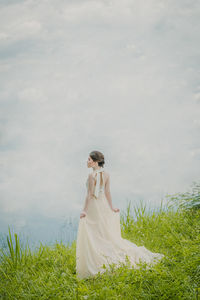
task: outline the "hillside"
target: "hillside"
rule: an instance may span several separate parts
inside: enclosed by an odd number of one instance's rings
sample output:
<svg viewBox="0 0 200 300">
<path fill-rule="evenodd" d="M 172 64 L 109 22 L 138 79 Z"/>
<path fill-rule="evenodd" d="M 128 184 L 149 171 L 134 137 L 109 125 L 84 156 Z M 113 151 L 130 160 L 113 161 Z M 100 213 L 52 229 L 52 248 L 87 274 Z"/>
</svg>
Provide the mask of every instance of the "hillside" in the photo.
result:
<svg viewBox="0 0 200 300">
<path fill-rule="evenodd" d="M 148 269 L 145 264 L 141 264 L 140 269 L 129 269 L 128 266 L 124 265 L 117 269 L 113 265 L 102 275 L 99 274 L 92 278 L 80 280 L 76 279 L 75 262 L 76 240 L 68 247 L 61 243 L 57 243 L 52 247 L 42 245 L 36 250 L 32 252 L 27 248 L 23 250 L 19 242 L 17 234 L 13 238 L 9 232 L 7 241 L 9 246 L 9 252 L 2 251 L 0 269 L 0 299 L 120 299 L 200 299 L 200 210 L 198 205 L 188 206 L 180 204 L 185 195 L 180 195 L 175 197 L 179 209 L 173 209 L 169 206 L 163 210 L 162 206 L 159 211 L 148 213 L 144 207 L 134 208 L 137 217 L 135 220 L 130 213 L 130 204 L 128 206 L 125 214 L 121 214 L 121 227 L 122 237 L 130 240 L 139 246 L 143 245 L 153 252 L 157 252 L 165 254 L 165 258 L 159 263 Z M 185 198 L 187 203 L 191 202 L 196 203 L 194 193 L 191 200 L 191 192 L 189 198 Z"/>
</svg>

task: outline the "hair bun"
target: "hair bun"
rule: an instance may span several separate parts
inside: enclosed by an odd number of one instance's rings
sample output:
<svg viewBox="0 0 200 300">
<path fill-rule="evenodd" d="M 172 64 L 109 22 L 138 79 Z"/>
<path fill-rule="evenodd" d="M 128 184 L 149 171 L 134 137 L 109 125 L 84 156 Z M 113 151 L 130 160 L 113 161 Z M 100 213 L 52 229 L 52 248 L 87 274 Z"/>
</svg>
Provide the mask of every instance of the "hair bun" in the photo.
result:
<svg viewBox="0 0 200 300">
<path fill-rule="evenodd" d="M 95 151 L 97 150 L 90 152 L 90 157 L 95 161 L 97 161 L 99 166 L 103 166 L 104 163 L 105 165 L 104 157 L 103 153 L 102 153 L 99 151 Z"/>
</svg>

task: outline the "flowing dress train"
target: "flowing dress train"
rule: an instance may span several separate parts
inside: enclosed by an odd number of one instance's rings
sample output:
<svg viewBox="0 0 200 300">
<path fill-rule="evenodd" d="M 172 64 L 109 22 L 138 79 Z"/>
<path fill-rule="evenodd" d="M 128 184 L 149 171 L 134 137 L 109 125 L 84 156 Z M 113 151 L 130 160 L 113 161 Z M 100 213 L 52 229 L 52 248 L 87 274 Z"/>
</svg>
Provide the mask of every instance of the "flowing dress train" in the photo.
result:
<svg viewBox="0 0 200 300">
<path fill-rule="evenodd" d="M 120 212 L 116 212 L 112 211 L 107 200 L 104 191 L 101 187 L 98 194 L 96 193 L 97 197 L 94 196 L 88 207 L 87 215 L 80 219 L 78 229 L 76 245 L 76 273 L 78 278 L 82 279 L 97 274 L 98 272 L 102 273 L 106 271 L 103 265 L 107 266 L 112 263 L 118 264 L 119 262 L 127 263 L 126 256 L 129 258 L 131 265 L 136 268 L 140 260 L 149 264 L 157 262 L 164 257 L 164 254 L 154 253 L 143 246 L 138 246 L 132 242 L 121 237 L 120 218 Z M 96 171 L 97 174 L 104 172 L 104 168 Z M 88 189 L 88 180 L 86 183 Z M 96 185 L 98 185 L 98 181 Z"/>
</svg>

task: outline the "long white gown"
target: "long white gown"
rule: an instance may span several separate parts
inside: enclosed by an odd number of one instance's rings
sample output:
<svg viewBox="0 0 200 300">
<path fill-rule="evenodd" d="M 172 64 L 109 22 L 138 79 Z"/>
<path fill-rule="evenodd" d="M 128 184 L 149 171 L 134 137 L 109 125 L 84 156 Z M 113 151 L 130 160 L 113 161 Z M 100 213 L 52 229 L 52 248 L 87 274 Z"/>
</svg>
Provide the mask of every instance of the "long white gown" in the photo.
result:
<svg viewBox="0 0 200 300">
<path fill-rule="evenodd" d="M 120 218 L 120 212 L 116 212 L 112 211 L 104 193 L 104 176 L 102 176 L 103 180 L 103 187 L 100 186 L 100 172 L 104 171 L 103 167 L 95 172 L 97 176 L 95 189 L 94 192 L 94 196 L 88 206 L 87 215 L 79 220 L 79 224 L 78 229 L 76 245 L 76 273 L 78 278 L 83 279 L 94 275 L 99 272 L 102 273 L 106 271 L 103 265 L 108 266 L 113 263 L 119 264 L 120 262 L 127 263 L 126 256 L 127 254 L 132 267 L 138 268 L 137 263 L 141 261 L 149 264 L 157 262 L 164 257 L 164 254 L 156 253 L 151 252 L 143 246 L 139 246 L 121 237 Z M 86 185 L 88 189 L 88 179 Z"/>
</svg>

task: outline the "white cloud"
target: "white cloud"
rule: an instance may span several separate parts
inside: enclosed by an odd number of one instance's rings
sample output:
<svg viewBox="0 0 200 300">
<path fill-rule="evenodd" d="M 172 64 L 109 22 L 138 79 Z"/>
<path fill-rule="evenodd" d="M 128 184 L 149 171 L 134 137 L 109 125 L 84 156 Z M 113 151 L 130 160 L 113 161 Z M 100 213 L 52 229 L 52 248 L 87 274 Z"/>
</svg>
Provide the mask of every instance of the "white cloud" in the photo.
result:
<svg viewBox="0 0 200 300">
<path fill-rule="evenodd" d="M 89 152 L 97 148 L 105 154 L 106 165 L 112 176 L 113 203 L 123 208 L 125 198 L 131 198 L 135 203 L 141 198 L 157 206 L 165 192 L 184 191 L 199 174 L 199 90 L 199 65 L 198 61 L 200 44 L 198 37 L 200 6 L 197 2 L 177 1 L 98 1 L 28 1 L 2 5 L 0 14 L 1 26 L 0 34 L 1 102 L 1 111 L 0 115 L 2 122 L 0 130 L 1 153 L 0 204 L 1 211 L 7 213 L 39 211 L 45 216 L 52 216 L 71 213 L 81 209 L 85 198 L 85 184 L 87 173 L 86 162 Z"/>
</svg>

